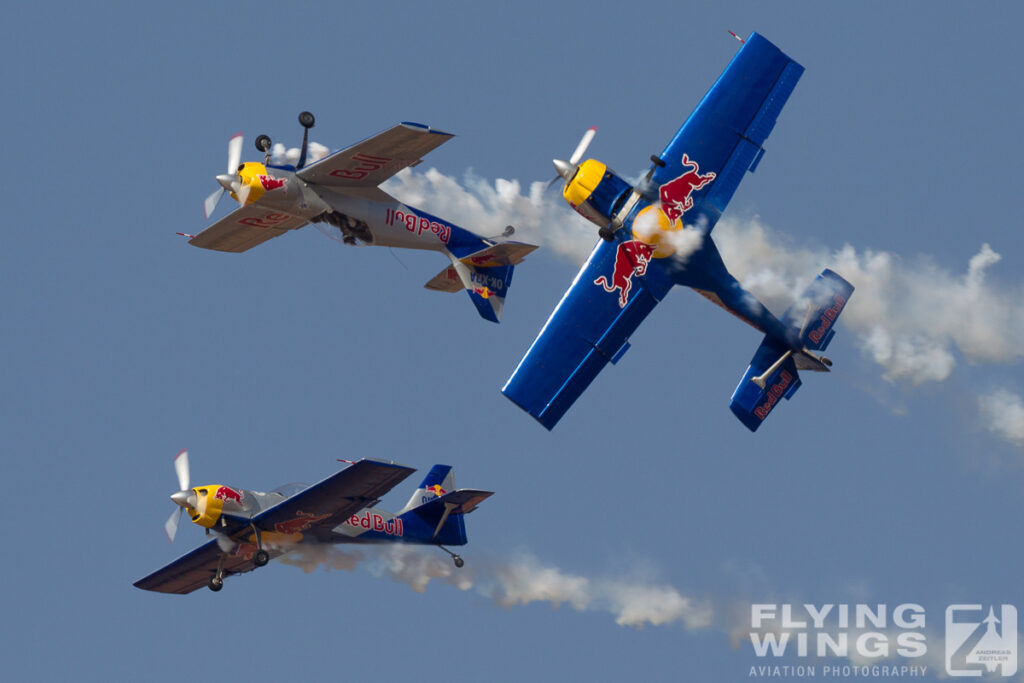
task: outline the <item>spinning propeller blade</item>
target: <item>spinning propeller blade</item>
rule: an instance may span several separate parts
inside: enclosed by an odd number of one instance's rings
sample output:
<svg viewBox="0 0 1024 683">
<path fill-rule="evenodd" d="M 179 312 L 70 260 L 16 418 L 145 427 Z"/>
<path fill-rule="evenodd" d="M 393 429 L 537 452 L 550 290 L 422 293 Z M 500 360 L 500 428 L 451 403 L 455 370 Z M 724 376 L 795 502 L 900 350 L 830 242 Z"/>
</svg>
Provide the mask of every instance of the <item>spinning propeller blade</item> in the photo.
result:
<svg viewBox="0 0 1024 683">
<path fill-rule="evenodd" d="M 204 215 L 207 220 L 211 216 L 224 192 L 224 188 L 218 188 L 204 200 Z"/>
<path fill-rule="evenodd" d="M 229 141 L 228 152 L 228 164 L 227 173 L 232 174 L 237 172 L 240 161 L 243 142 L 243 134 L 240 132 L 232 136 Z"/>
<path fill-rule="evenodd" d="M 180 490 L 170 497 L 179 507 L 164 524 L 164 529 L 169 541 L 173 542 L 179 525 L 181 513 L 189 503 L 190 487 L 190 476 L 187 450 L 182 450 L 175 456 L 174 465 Z"/>
<path fill-rule="evenodd" d="M 580 160 L 596 134 L 597 130 L 597 126 L 591 126 L 584 134 L 569 160 L 569 163 L 573 165 L 577 164 Z"/>
<path fill-rule="evenodd" d="M 240 132 L 232 136 L 229 141 L 228 150 L 228 164 L 227 173 L 228 179 L 226 183 L 224 180 L 225 176 L 218 176 L 217 178 L 222 187 L 215 191 L 204 200 L 204 214 L 207 219 L 211 216 L 224 193 L 225 185 L 229 186 L 239 178 L 237 174 L 240 162 L 243 143 L 244 141 L 243 134 Z"/>
<path fill-rule="evenodd" d="M 166 534 L 168 538 L 169 542 L 173 543 L 178 527 L 183 508 L 178 508 L 168 519 L 165 523 L 164 528 Z"/>
<path fill-rule="evenodd" d="M 190 478 L 188 458 L 188 450 L 183 450 L 175 457 L 174 464 L 175 472 L 176 472 L 179 484 L 179 491 L 189 491 Z"/>
<path fill-rule="evenodd" d="M 592 126 L 586 130 L 580 141 L 570 157 L 568 161 L 556 159 L 552 160 L 558 175 L 549 182 L 546 189 L 550 188 L 560 178 L 567 182 L 572 179 L 578 169 L 578 163 L 585 153 L 596 134 L 597 130 L 597 126 Z"/>
</svg>

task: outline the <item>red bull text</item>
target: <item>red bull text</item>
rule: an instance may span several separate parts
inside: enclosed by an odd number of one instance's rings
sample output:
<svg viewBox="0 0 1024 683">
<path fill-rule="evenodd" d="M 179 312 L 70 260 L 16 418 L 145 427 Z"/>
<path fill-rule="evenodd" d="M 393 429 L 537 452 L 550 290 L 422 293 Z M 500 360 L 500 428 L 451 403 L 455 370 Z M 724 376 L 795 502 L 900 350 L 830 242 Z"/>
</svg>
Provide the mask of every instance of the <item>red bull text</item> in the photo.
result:
<svg viewBox="0 0 1024 683">
<path fill-rule="evenodd" d="M 355 153 L 352 158 L 351 162 L 357 162 L 357 164 L 351 168 L 345 169 L 338 169 L 331 171 L 330 175 L 339 178 L 353 180 L 360 180 L 365 178 L 369 173 L 381 169 L 394 159 L 362 153 Z"/>
<path fill-rule="evenodd" d="M 619 305 L 622 309 L 628 301 L 634 275 L 641 276 L 645 274 L 653 252 L 655 248 L 639 240 L 631 240 L 618 244 L 611 281 L 604 275 L 599 276 L 593 284 L 601 286 L 608 292 L 619 291 Z"/>
<path fill-rule="evenodd" d="M 385 222 L 389 225 L 404 224 L 408 231 L 420 235 L 426 232 L 435 234 L 441 242 L 447 244 L 450 238 L 452 230 L 451 226 L 419 216 L 411 211 L 407 212 L 388 208 L 385 212 Z"/>
<path fill-rule="evenodd" d="M 253 216 L 244 217 L 239 219 L 237 223 L 248 226 L 259 228 L 275 228 L 289 219 L 291 215 L 282 213 L 268 213 L 261 217 Z"/>
<path fill-rule="evenodd" d="M 716 178 L 716 173 L 712 172 L 700 175 L 698 163 L 689 159 L 688 155 L 684 153 L 682 159 L 682 166 L 692 168 L 680 176 L 660 186 L 659 193 L 662 209 L 671 224 L 681 218 L 685 212 L 692 208 L 693 204 L 692 192 L 703 188 Z"/>
<path fill-rule="evenodd" d="M 766 397 L 766 401 L 754 409 L 754 415 L 759 419 L 763 421 L 768 415 L 778 401 L 793 382 L 793 377 L 787 370 L 783 370 L 780 375 L 778 381 L 765 391 Z"/>
<path fill-rule="evenodd" d="M 354 528 L 360 528 L 400 537 L 404 535 L 404 529 L 403 522 L 400 518 L 386 519 L 381 514 L 365 511 L 361 514 L 355 514 L 343 523 Z"/>
<path fill-rule="evenodd" d="M 846 304 L 846 299 L 837 293 L 833 298 L 833 306 L 823 311 L 820 317 L 818 326 L 808 334 L 808 338 L 815 343 L 819 343 L 832 326 Z"/>
</svg>

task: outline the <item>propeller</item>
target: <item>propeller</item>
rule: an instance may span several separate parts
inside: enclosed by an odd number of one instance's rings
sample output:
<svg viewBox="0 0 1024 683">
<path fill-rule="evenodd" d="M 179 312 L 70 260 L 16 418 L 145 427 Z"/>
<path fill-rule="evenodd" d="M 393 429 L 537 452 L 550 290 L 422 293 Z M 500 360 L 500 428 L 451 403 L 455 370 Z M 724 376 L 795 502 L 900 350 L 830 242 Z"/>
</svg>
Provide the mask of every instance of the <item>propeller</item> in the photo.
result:
<svg viewBox="0 0 1024 683">
<path fill-rule="evenodd" d="M 550 188 L 560 178 L 567 182 L 572 179 L 575 174 L 578 170 L 578 163 L 584 154 L 596 134 L 597 130 L 597 126 L 591 126 L 583 135 L 580 141 L 570 157 L 568 161 L 556 159 L 552 160 L 558 175 L 549 182 L 547 187 Z"/>
<path fill-rule="evenodd" d="M 181 513 L 188 507 L 195 507 L 197 501 L 194 493 L 190 488 L 190 476 L 187 450 L 183 450 L 175 456 L 174 465 L 178 480 L 179 490 L 170 496 L 171 500 L 180 507 L 168 519 L 164 526 L 165 532 L 170 542 L 174 540 L 180 520 Z"/>
<path fill-rule="evenodd" d="M 243 185 L 237 173 L 240 161 L 243 142 L 243 135 L 240 131 L 230 138 L 228 148 L 228 164 L 227 173 L 217 176 L 216 179 L 221 186 L 204 200 L 204 216 L 209 219 L 216 207 L 225 190 L 236 191 Z"/>
</svg>

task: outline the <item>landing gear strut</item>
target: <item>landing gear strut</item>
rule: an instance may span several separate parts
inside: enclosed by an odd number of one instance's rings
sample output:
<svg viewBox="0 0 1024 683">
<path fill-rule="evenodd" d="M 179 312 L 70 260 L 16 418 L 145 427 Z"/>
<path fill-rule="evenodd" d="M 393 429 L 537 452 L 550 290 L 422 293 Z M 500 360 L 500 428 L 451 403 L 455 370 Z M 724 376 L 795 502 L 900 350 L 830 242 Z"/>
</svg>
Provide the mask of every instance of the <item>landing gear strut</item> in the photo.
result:
<svg viewBox="0 0 1024 683">
<path fill-rule="evenodd" d="M 223 569 L 226 556 L 226 553 L 221 553 L 215 574 L 208 580 L 208 587 L 211 591 L 216 592 L 220 591 L 223 587 Z"/>
<path fill-rule="evenodd" d="M 269 554 L 262 546 L 262 540 L 260 532 L 252 523 L 250 526 L 256 539 L 257 549 L 253 557 L 253 562 L 256 567 L 263 567 L 269 562 L 270 558 Z"/>
</svg>

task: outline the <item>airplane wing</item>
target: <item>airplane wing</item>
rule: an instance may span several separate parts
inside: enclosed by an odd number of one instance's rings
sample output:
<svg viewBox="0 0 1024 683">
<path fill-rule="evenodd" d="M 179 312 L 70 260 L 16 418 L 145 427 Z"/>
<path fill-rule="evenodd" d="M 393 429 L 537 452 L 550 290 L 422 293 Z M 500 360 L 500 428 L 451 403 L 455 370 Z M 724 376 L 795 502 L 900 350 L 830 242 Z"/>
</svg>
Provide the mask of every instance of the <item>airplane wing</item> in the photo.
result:
<svg viewBox="0 0 1024 683">
<path fill-rule="evenodd" d="M 759 34 L 753 33 L 659 156 L 664 165 L 655 169 L 652 181 L 654 187 L 669 185 L 669 195 L 672 191 L 671 182 L 694 171 L 700 179 L 713 172 L 716 178 L 704 187 L 687 193 L 692 202 L 692 210 L 685 211 L 684 224 L 691 225 L 705 221 L 708 231 L 712 228 L 735 192 L 746 171 L 754 172 L 764 153 L 763 144 L 774 127 L 778 116 L 805 69 Z M 687 182 L 683 181 L 681 190 L 687 191 Z M 684 166 L 683 154 L 690 163 Z M 667 199 L 663 188 L 662 199 Z"/>
<path fill-rule="evenodd" d="M 334 153 L 298 171 L 296 175 L 301 179 L 312 184 L 346 187 L 375 187 L 404 168 L 415 165 L 428 153 L 454 136 L 421 124 L 404 122 L 350 147 Z"/>
<path fill-rule="evenodd" d="M 301 534 L 315 540 L 329 536 L 329 530 L 360 510 L 371 505 L 416 470 L 401 465 L 363 459 L 255 516 L 251 522 L 263 531 L 290 535 Z M 205 586 L 216 570 L 222 554 L 216 540 L 212 540 L 135 583 L 135 587 L 158 592 L 185 594 Z M 255 545 L 243 542 L 224 556 L 224 575 L 228 576 L 252 570 L 255 566 L 252 560 Z M 237 540 L 249 537 L 249 520 L 230 516 L 226 532 Z M 273 558 L 287 550 L 270 545 L 265 548 Z"/>
<path fill-rule="evenodd" d="M 135 582 L 135 586 L 142 589 L 158 592 L 178 594 L 186 594 L 207 586 L 207 582 L 215 573 L 222 553 L 216 540 L 211 540 L 146 577 Z M 224 569 L 224 577 L 249 571 L 255 568 L 252 552 L 242 553 L 237 552 L 245 546 L 240 546 L 225 556 Z M 268 549 L 272 557 L 282 554 L 283 551 Z"/>
<path fill-rule="evenodd" d="M 284 234 L 289 230 L 300 228 L 307 223 L 306 219 L 253 204 L 239 207 L 223 218 L 190 239 L 189 243 L 198 247 L 227 252 L 244 252 L 270 239 Z"/>
<path fill-rule="evenodd" d="M 361 510 L 374 504 L 396 485 L 413 473 L 415 469 L 392 463 L 363 459 L 255 516 L 252 521 L 259 529 L 286 534 L 301 534 L 318 538 L 330 538 L 330 530 Z"/>
<path fill-rule="evenodd" d="M 629 347 L 628 338 L 672 286 L 672 282 L 661 268 L 647 269 L 645 275 L 636 274 L 635 258 L 629 245 L 639 245 L 639 241 L 618 239 L 612 242 L 600 241 L 530 348 L 501 391 L 550 431 L 608 362 L 616 363 Z"/>
<path fill-rule="evenodd" d="M 620 235 L 612 242 L 599 243 L 501 392 L 551 430 L 607 363 L 617 361 L 628 347 L 628 337 L 674 284 L 655 259 L 643 275 L 630 260 L 637 256 L 637 247 L 630 252 L 625 245 L 642 243 Z M 804 69 L 755 32 L 748 40 L 660 155 L 652 176 L 651 187 L 658 187 L 663 206 L 674 197 L 686 225 L 701 223 L 709 231 L 731 198 L 746 170 L 754 170 L 763 152 L 762 144 L 775 125 L 775 121 Z M 714 173 L 711 183 L 701 182 Z"/>
</svg>

